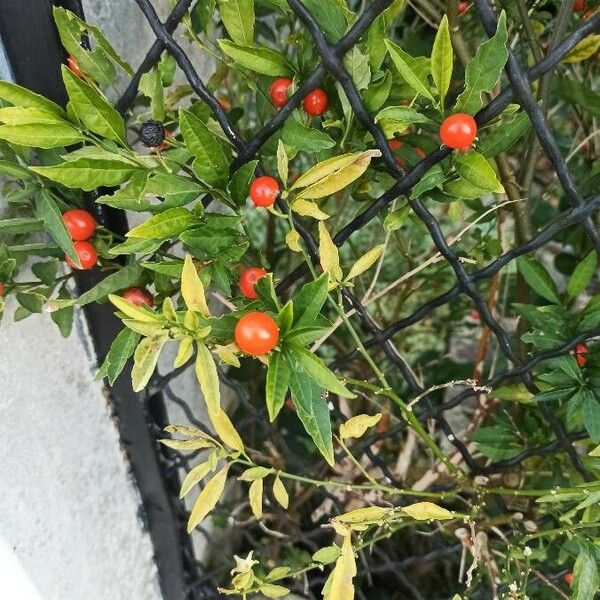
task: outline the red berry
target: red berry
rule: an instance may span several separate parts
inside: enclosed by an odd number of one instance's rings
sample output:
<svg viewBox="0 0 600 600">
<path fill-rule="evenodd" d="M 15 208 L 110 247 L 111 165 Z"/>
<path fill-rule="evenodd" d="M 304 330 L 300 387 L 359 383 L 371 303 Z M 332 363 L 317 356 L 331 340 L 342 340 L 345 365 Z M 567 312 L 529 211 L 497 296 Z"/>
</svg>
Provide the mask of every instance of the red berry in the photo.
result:
<svg viewBox="0 0 600 600">
<path fill-rule="evenodd" d="M 581 343 L 576 345 L 574 353 L 576 359 L 579 366 L 584 366 L 587 361 L 586 355 L 589 351 L 586 344 Z"/>
<path fill-rule="evenodd" d="M 154 306 L 154 299 L 152 295 L 144 288 L 133 287 L 128 289 L 123 292 L 123 298 L 130 301 L 135 305 L 140 306 L 144 305 L 150 307 Z"/>
<path fill-rule="evenodd" d="M 319 88 L 317 88 L 308 94 L 304 99 L 303 106 L 306 113 L 312 116 L 318 116 L 324 113 L 328 106 L 328 97 L 325 91 Z"/>
<path fill-rule="evenodd" d="M 280 193 L 280 188 L 277 180 L 269 176 L 260 176 L 253 181 L 251 185 L 249 194 L 251 199 L 255 206 L 260 207 L 265 207 L 272 206 Z"/>
<path fill-rule="evenodd" d="M 274 319 L 266 313 L 260 312 L 250 312 L 242 317 L 238 322 L 235 328 L 235 339 L 236 343 L 242 351 L 253 356 L 260 356 L 268 353 L 274 348 L 279 339 L 279 329 Z"/>
<path fill-rule="evenodd" d="M 254 300 L 258 298 L 258 295 L 255 290 L 254 287 L 258 280 L 265 276 L 268 273 L 263 269 L 259 267 L 249 267 L 242 271 L 239 281 L 239 287 L 240 291 L 246 298 Z"/>
<path fill-rule="evenodd" d="M 439 134 L 441 143 L 451 148 L 466 151 L 470 148 L 477 135 L 477 124 L 471 115 L 463 113 L 457 113 L 446 118 L 441 125 Z"/>
<path fill-rule="evenodd" d="M 569 572 L 565 574 L 563 578 L 565 583 L 569 586 L 573 585 L 572 584 L 573 578 L 573 573 L 571 572 Z"/>
<path fill-rule="evenodd" d="M 287 95 L 288 88 L 292 85 L 292 81 L 290 78 L 282 77 L 274 80 L 271 85 L 269 89 L 269 93 L 272 103 L 277 107 L 282 108 L 286 103 L 288 98 Z"/>
<path fill-rule="evenodd" d="M 3 282 L 0 282 L 0 297 L 4 296 L 5 287 Z"/>
<path fill-rule="evenodd" d="M 470 318 L 474 321 L 479 322 L 480 320 L 480 315 L 478 311 L 477 310 L 473 310 L 470 314 Z"/>
<path fill-rule="evenodd" d="M 459 2 L 458 9 L 460 14 L 464 14 L 467 11 L 468 7 L 468 3 L 466 2 Z"/>
<path fill-rule="evenodd" d="M 84 74 L 81 70 L 78 65 L 78 62 L 74 56 L 70 55 L 69 55 L 67 59 L 67 65 L 71 72 L 78 77 L 83 78 L 84 78 Z"/>
<path fill-rule="evenodd" d="M 98 256 L 94 246 L 88 241 L 75 241 L 73 245 L 82 267 L 77 266 L 70 258 L 67 254 L 65 258 L 70 267 L 75 269 L 88 270 L 95 266 Z"/>
<path fill-rule="evenodd" d="M 394 138 L 394 139 L 389 140 L 388 145 L 389 143 L 389 146 L 392 151 L 395 151 L 400 148 L 403 144 L 404 143 L 399 140 Z"/>
<path fill-rule="evenodd" d="M 585 10 L 585 0 L 575 0 L 572 9 L 573 12 L 581 12 Z"/>
<path fill-rule="evenodd" d="M 394 152 L 404 145 L 403 142 L 397 139 L 393 139 L 388 141 L 390 149 Z M 415 146 L 414 150 L 420 158 L 426 158 L 426 153 L 420 148 Z M 397 164 L 404 168 L 406 167 L 406 163 L 401 157 L 397 156 L 395 159 Z"/>
<path fill-rule="evenodd" d="M 220 105 L 223 110 L 228 111 L 231 109 L 231 105 L 229 101 L 225 98 L 220 98 L 218 101 Z"/>
<path fill-rule="evenodd" d="M 80 209 L 74 209 L 66 211 L 62 216 L 65 226 L 72 240 L 77 241 L 85 241 L 92 237 L 96 229 L 97 223 L 93 216 L 87 211 Z"/>
</svg>

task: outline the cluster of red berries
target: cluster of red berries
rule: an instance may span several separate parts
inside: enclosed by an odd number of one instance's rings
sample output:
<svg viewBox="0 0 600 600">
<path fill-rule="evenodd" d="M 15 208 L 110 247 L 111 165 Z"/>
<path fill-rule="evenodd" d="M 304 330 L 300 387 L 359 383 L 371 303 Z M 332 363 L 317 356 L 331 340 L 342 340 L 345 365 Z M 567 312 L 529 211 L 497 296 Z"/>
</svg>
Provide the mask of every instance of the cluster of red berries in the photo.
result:
<svg viewBox="0 0 600 600">
<path fill-rule="evenodd" d="M 328 104 L 328 97 L 326 92 L 320 88 L 316 88 L 307 95 L 303 101 L 303 107 L 306 113 L 311 116 L 320 116 L 327 110 Z M 283 107 L 286 103 L 288 98 L 288 90 L 292 84 L 292 79 L 285 77 L 281 77 L 274 80 L 270 87 L 269 92 L 272 103 L 279 108 Z"/>
<path fill-rule="evenodd" d="M 63 215 L 63 222 L 72 240 L 75 251 L 79 259 L 80 265 L 76 265 L 66 253 L 65 258 L 67 262 L 72 268 L 84 270 L 91 269 L 96 263 L 98 256 L 94 247 L 89 240 L 94 234 L 97 226 L 96 220 L 89 212 L 81 209 L 74 209 L 66 211 Z"/>
</svg>

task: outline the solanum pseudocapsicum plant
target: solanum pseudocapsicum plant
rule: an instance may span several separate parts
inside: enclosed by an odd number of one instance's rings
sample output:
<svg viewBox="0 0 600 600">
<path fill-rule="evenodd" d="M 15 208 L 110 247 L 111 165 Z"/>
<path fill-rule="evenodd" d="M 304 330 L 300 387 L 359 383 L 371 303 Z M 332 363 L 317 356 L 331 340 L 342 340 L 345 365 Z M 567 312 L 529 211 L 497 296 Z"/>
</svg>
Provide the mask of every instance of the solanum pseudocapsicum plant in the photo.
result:
<svg viewBox="0 0 600 600">
<path fill-rule="evenodd" d="M 124 325 L 97 376 L 113 383 L 132 356 L 134 391 L 148 386 L 164 346 L 177 344 L 175 368 L 193 363 L 211 425 L 210 433 L 188 425 L 169 426 L 163 444 L 177 451 L 201 450 L 201 458 L 182 482 L 181 497 L 203 482 L 187 523 L 190 532 L 224 499 L 227 481 L 248 482 L 248 513 L 290 535 L 316 521 L 318 531 L 276 549 L 280 565 L 268 570 L 265 562 L 239 558 L 223 593 L 242 596 L 283 597 L 300 579 L 333 564 L 322 590 L 326 600 L 348 600 L 365 580 L 355 556 L 373 545 L 420 528 L 450 547 L 456 534 L 475 561 L 462 586 L 448 581 L 448 595 L 458 592 L 461 598 L 494 597 L 500 584 L 515 598 L 548 598 L 545 579 L 529 577 L 529 565 L 573 568 L 572 588 L 576 600 L 591 599 L 597 589 L 598 482 L 583 485 L 563 453 L 544 460 L 533 451 L 509 483 L 472 478 L 435 428 L 423 425 L 423 395 L 414 396 L 389 359 L 376 344 L 368 344 L 347 300 L 349 292 L 382 323 L 393 323 L 456 283 L 453 272 L 441 262 L 413 209 L 415 199 L 426 200 L 465 265 L 485 266 L 511 244 L 504 206 L 514 210 L 516 240 L 523 243 L 532 229 L 511 169 L 537 150 L 528 144 L 529 118 L 517 105 L 510 105 L 490 123 L 479 127 L 473 118 L 499 87 L 511 40 L 521 33 L 521 14 L 508 4 L 491 39 L 483 40 L 473 10 L 451 10 L 435 20 L 394 0 L 343 59 L 344 66 L 402 170 L 411 168 L 442 144 L 454 152 L 428 169 L 414 186 L 340 248 L 333 234 L 393 185 L 398 175 L 385 167 L 381 149 L 355 113 L 340 83 L 329 75 L 310 92 L 253 159 L 245 162 L 209 107 L 188 84 L 175 84 L 176 62 L 167 51 L 140 82 L 140 94 L 125 121 L 112 105 L 116 72 L 134 73 L 99 31 L 62 8 L 54 12 L 68 61 L 61 71 L 69 101 L 64 108 L 17 85 L 0 81 L 0 170 L 6 177 L 7 216 L 1 220 L 0 273 L 2 293 L 16 296 L 15 320 L 48 310 L 66 336 L 75 306 L 111 301 Z M 181 22 L 184 34 L 206 55 L 215 69 L 207 84 L 241 137 L 250 138 L 280 110 L 320 61 L 310 34 L 283 0 L 198 0 Z M 534 378 L 539 394 L 515 380 L 496 389 L 476 388 L 494 400 L 465 427 L 480 464 L 514 458 L 539 445 L 552 445 L 556 432 L 539 405 L 552 402 L 557 420 L 583 443 L 586 467 L 598 479 L 599 391 L 597 348 L 582 341 L 569 352 L 539 365 Z M 486 287 L 491 310 L 502 318 L 520 315 L 528 330 L 521 338 L 525 350 L 555 350 L 600 326 L 597 295 L 582 308 L 580 297 L 596 283 L 596 258 L 582 239 L 563 231 L 555 237 L 572 272 L 563 293 L 542 264 L 530 255 Z M 477 379 L 508 367 L 478 318 L 463 320 L 473 307 L 458 299 L 393 339 L 431 398 L 440 403 L 439 391 Z M 551 86 L 552 94 L 579 102 L 578 125 L 584 133 L 594 114 L 594 92 L 583 86 L 599 36 L 589 36 L 564 59 L 583 76 Z M 238 377 L 250 391 L 254 409 L 286 433 L 278 438 L 240 428 L 241 415 L 221 400 L 220 376 Z M 359 3 L 342 0 L 303 0 L 332 45 L 357 21 Z M 81 213 L 88 192 L 109 187 L 95 202 L 142 215 L 123 239 Z M 451 350 L 460 329 L 481 336 L 473 380 Z M 99 268 L 106 276 L 94 288 L 75 295 L 64 260 L 76 268 Z M 302 263 L 310 275 L 287 294 L 276 292 L 277 282 Z M 561 198 L 557 198 L 532 214 L 536 228 L 558 215 Z M 311 499 L 323 488 L 336 511 L 315 518 Z M 555 2 L 530 26 L 551 32 Z M 359 457 L 360 438 L 376 430 L 381 438 Z M 389 581 L 371 581 L 374 597 L 390 597 Z M 515 496 L 538 500 L 520 508 L 520 519 L 511 511 Z M 583 188 L 591 191 L 598 178 L 597 166 L 586 173 Z M 521 188 L 545 201 L 535 177 Z M 563 477 L 569 491 L 554 490 L 548 474 Z M 474 36 L 472 58 L 469 49 L 457 32 Z M 36 282 L 23 273 L 30 257 Z M 359 365 L 344 367 L 347 356 L 359 356 Z M 431 595 L 442 587 L 420 580 Z M 83 34 L 91 40 L 91 51 L 81 45 Z M 537 528 L 547 518 L 555 527 Z M 497 302 L 501 282 L 505 301 Z M 556 502 L 566 509 L 555 516 Z"/>
</svg>

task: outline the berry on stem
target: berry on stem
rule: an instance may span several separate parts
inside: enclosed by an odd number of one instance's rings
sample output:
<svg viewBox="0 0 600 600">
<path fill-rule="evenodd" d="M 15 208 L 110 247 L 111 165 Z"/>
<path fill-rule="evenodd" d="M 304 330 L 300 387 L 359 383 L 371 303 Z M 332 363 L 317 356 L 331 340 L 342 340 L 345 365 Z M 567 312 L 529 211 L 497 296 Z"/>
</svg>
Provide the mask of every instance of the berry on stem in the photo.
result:
<svg viewBox="0 0 600 600">
<path fill-rule="evenodd" d="M 442 123 L 439 133 L 440 139 L 443 144 L 453 149 L 468 151 L 477 135 L 477 125 L 474 119 L 471 115 L 463 113 L 459 113 L 448 116 Z"/>
<path fill-rule="evenodd" d="M 74 209 L 66 211 L 62 216 L 65 226 L 72 240 L 77 241 L 85 241 L 92 237 L 97 227 L 97 223 L 95 219 L 88 211 L 81 209 Z"/>
<path fill-rule="evenodd" d="M 312 116 L 318 116 L 324 113 L 328 106 L 328 97 L 325 91 L 320 88 L 317 88 L 311 92 L 303 99 L 303 106 L 306 113 Z"/>
<path fill-rule="evenodd" d="M 4 283 L 0 281 L 0 297 L 4 296 L 5 288 Z"/>
<path fill-rule="evenodd" d="M 573 573 L 571 572 L 569 572 L 565 574 L 563 578 L 565 583 L 569 586 L 573 585 L 572 584 L 573 578 Z"/>
<path fill-rule="evenodd" d="M 575 1 L 572 8 L 572 12 L 583 12 L 585 9 L 586 5 L 585 0 L 575 0 Z"/>
<path fill-rule="evenodd" d="M 69 69 L 72 73 L 78 77 L 83 78 L 84 78 L 84 74 L 79 67 L 77 59 L 73 56 L 69 55 L 67 59 L 67 65 Z"/>
<path fill-rule="evenodd" d="M 80 262 L 82 266 L 77 266 L 68 255 L 64 255 L 67 262 L 72 268 L 80 270 L 88 270 L 94 267 L 97 261 L 98 255 L 93 245 L 88 241 L 75 241 L 73 245 Z"/>
<path fill-rule="evenodd" d="M 154 120 L 149 120 L 142 124 L 140 132 L 140 141 L 147 147 L 152 147 L 152 148 L 160 146 L 163 142 L 165 138 L 165 129 L 163 124 Z"/>
<path fill-rule="evenodd" d="M 128 289 L 123 292 L 123 298 L 131 302 L 136 306 L 140 306 L 144 305 L 150 307 L 154 306 L 154 299 L 152 295 L 146 289 L 137 287 L 133 287 Z"/>
<path fill-rule="evenodd" d="M 254 205 L 258 207 L 268 207 L 273 205 L 280 192 L 280 186 L 275 178 L 268 176 L 260 176 L 253 181 L 250 187 L 249 195 Z"/>
<path fill-rule="evenodd" d="M 242 295 L 249 299 L 253 300 L 258 298 L 258 295 L 254 288 L 255 284 L 268 273 L 261 267 L 250 267 L 243 270 L 240 276 L 239 283 L 239 288 Z"/>
<path fill-rule="evenodd" d="M 588 348 L 586 344 L 581 343 L 576 345 L 574 353 L 577 362 L 579 366 L 583 366 L 586 364 L 587 360 L 586 354 L 589 352 Z"/>
<path fill-rule="evenodd" d="M 466 2 L 459 2 L 458 9 L 458 10 L 460 14 L 463 14 L 467 11 L 468 7 L 468 3 Z"/>
<path fill-rule="evenodd" d="M 288 98 L 287 96 L 287 92 L 292 83 L 292 79 L 285 77 L 281 77 L 274 80 L 271 84 L 269 89 L 269 93 L 272 103 L 279 108 L 283 107 L 286 103 Z"/>
<path fill-rule="evenodd" d="M 241 318 L 236 325 L 235 330 L 235 342 L 242 351 L 253 356 L 260 356 L 268 353 L 275 347 L 279 339 L 279 329 L 274 319 L 269 315 L 265 313 L 256 311 L 248 313 Z"/>
</svg>

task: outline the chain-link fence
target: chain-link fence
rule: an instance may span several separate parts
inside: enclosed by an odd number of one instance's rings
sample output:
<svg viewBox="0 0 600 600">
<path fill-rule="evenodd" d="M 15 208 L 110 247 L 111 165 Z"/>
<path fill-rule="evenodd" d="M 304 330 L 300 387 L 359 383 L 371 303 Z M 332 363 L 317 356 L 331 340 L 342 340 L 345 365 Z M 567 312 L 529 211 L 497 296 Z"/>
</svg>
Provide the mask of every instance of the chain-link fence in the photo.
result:
<svg viewBox="0 0 600 600">
<path fill-rule="evenodd" d="M 516 351 L 516 333 L 508 332 L 494 315 L 479 288 L 517 258 L 540 249 L 565 228 L 582 227 L 592 247 L 600 253 L 600 235 L 593 218 L 600 205 L 600 193 L 584 199 L 579 192 L 541 108 L 531 90 L 531 83 L 551 71 L 583 38 L 600 29 L 600 13 L 585 20 L 570 35 L 549 49 L 544 58 L 526 71 L 511 50 L 504 70 L 510 85 L 499 92 L 474 116 L 479 127 L 495 119 L 511 103 L 516 103 L 527 113 L 538 141 L 555 172 L 570 206 L 527 239 L 478 270 L 467 269 L 444 235 L 440 225 L 422 198 L 409 199 L 410 206 L 429 233 L 434 246 L 451 267 L 457 280 L 453 287 L 382 329 L 351 289 L 342 290 L 348 309 L 354 310 L 366 335 L 365 347 L 380 349 L 399 372 L 414 398 L 420 399 L 414 411 L 423 424 L 432 419 L 461 456 L 472 475 L 494 475 L 513 468 L 529 457 L 564 452 L 584 481 L 590 478 L 573 443 L 588 436 L 585 431 L 566 431 L 547 403 L 539 402 L 539 410 L 554 432 L 555 440 L 524 450 L 511 458 L 483 464 L 470 453 L 467 443 L 456 435 L 445 413 L 480 393 L 479 389 L 467 388 L 437 404 L 417 380 L 411 368 L 395 347 L 393 336 L 427 318 L 434 311 L 462 295 L 469 299 L 495 338 L 510 367 L 478 385 L 493 390 L 508 380 L 520 380 L 532 394 L 540 393 L 531 373 L 540 363 L 571 352 L 576 345 L 600 334 L 600 327 L 586 331 L 559 348 L 521 358 Z M 357 119 L 371 135 L 395 184 L 337 232 L 332 241 L 340 248 L 356 232 L 365 227 L 399 196 L 407 196 L 429 169 L 450 155 L 451 149 L 442 146 L 425 157 L 407 172 L 398 163 L 381 128 L 375 123 L 342 60 L 345 54 L 362 38 L 376 18 L 391 5 L 391 0 L 369 1 L 347 33 L 334 46 L 328 43 L 318 22 L 299 0 L 288 0 L 288 4 L 311 35 L 321 60 L 315 69 L 298 87 L 286 103 L 251 140 L 244 140 L 173 35 L 193 0 L 178 0 L 168 19 L 162 24 L 150 0 L 135 0 L 157 38 L 116 106 L 124 115 L 136 99 L 141 76 L 156 64 L 166 49 L 175 59 L 198 98 L 207 104 L 237 153 L 231 172 L 257 157 L 267 140 L 278 132 L 309 92 L 319 86 L 326 76 L 332 76 L 341 85 Z M 358 579 L 384 575 L 391 578 L 413 598 L 424 598 L 404 574 L 407 569 L 438 561 L 457 561 L 462 545 L 434 547 L 423 544 L 423 555 L 391 558 L 384 550 L 374 549 L 374 565 L 359 564 Z M 193 425 L 203 429 L 187 399 L 180 397 L 171 386 L 185 371 L 186 367 L 154 377 L 147 390 L 146 403 L 155 419 L 149 435 L 157 438 L 168 419 L 161 406 L 178 406 Z M 216 585 L 230 565 L 218 565 L 208 570 L 197 558 L 192 543 L 184 542 L 181 547 L 189 598 L 217 598 Z M 181 470 L 189 471 L 195 455 L 184 456 L 172 449 L 163 448 L 165 483 L 171 494 L 183 540 L 188 512 L 178 499 Z M 224 372 L 220 374 L 223 384 L 230 387 L 246 413 L 239 429 L 258 426 L 271 435 L 278 435 L 242 386 Z M 358 460 L 371 460 L 393 484 L 397 483 L 388 467 L 372 451 L 373 444 L 386 437 L 399 436 L 409 425 L 405 421 L 359 441 L 353 449 Z M 494 9 L 487 0 L 475 0 L 475 6 L 484 29 L 491 38 L 498 26 Z M 318 264 L 318 242 L 299 220 L 294 224 L 303 239 L 313 261 Z M 309 272 L 305 264 L 282 278 L 277 292 L 284 293 Z M 286 542 L 316 549 L 316 532 L 297 531 Z M 314 599 L 324 578 L 320 573 L 296 590 Z M 251 547 L 268 550 L 249 529 L 241 529 Z M 357 350 L 335 361 L 334 367 L 347 366 L 360 357 Z M 322 488 L 317 492 L 335 504 L 340 500 Z M 210 532 L 199 528 L 210 544 L 214 544 Z M 278 199 L 279 207 L 286 211 L 285 200 Z M 359 598 L 368 597 L 358 590 Z"/>
</svg>

